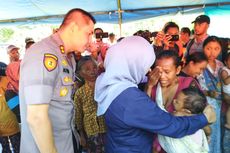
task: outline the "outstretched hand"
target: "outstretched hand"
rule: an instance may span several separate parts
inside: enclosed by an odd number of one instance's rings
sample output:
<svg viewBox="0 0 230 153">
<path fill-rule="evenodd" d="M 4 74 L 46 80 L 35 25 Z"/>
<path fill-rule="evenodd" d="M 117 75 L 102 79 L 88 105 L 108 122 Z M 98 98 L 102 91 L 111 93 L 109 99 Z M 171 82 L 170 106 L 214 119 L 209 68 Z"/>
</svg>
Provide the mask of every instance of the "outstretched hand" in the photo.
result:
<svg viewBox="0 0 230 153">
<path fill-rule="evenodd" d="M 216 120 L 216 114 L 214 109 L 211 105 L 207 105 L 209 106 L 206 106 L 203 112 L 206 117 L 208 121 L 208 123 L 214 123 Z"/>
</svg>

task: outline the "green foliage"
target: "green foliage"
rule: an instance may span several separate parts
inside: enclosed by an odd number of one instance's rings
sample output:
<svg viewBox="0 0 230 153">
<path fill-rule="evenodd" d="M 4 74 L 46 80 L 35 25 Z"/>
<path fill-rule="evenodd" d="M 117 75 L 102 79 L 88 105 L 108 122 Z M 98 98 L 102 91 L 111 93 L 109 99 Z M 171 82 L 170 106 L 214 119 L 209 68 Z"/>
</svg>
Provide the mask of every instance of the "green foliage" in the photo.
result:
<svg viewBox="0 0 230 153">
<path fill-rule="evenodd" d="M 14 30 L 7 28 L 1 28 L 0 31 L 0 41 L 2 42 L 6 42 L 13 37 L 14 31 Z"/>
</svg>

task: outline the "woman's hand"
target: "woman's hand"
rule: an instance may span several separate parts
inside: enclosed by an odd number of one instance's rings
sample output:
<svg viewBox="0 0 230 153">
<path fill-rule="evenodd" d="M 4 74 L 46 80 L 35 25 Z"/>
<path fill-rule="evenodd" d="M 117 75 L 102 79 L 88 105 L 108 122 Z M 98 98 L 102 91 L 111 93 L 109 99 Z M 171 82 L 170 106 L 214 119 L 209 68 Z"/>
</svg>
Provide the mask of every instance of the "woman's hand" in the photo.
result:
<svg viewBox="0 0 230 153">
<path fill-rule="evenodd" d="M 157 46 L 162 46 L 163 44 L 162 43 L 164 39 L 164 35 L 163 31 L 159 31 L 157 34 L 157 36 L 153 39 L 155 40 L 154 43 L 155 41 L 154 45 Z"/>
<path fill-rule="evenodd" d="M 146 92 L 149 97 L 151 97 L 152 88 L 155 86 L 160 78 L 161 74 L 162 71 L 160 67 L 158 67 L 154 68 L 155 69 L 149 71 L 147 75 L 148 76 L 148 80 L 147 85 L 145 89 Z"/>
<path fill-rule="evenodd" d="M 155 67 L 154 69 L 149 71 L 147 75 L 148 77 L 148 81 L 147 85 L 152 87 L 155 86 L 160 78 L 161 74 L 162 71 L 160 67 Z"/>
<path fill-rule="evenodd" d="M 80 143 L 83 148 L 86 147 L 86 143 L 87 145 L 86 140 L 85 136 L 80 136 Z"/>
<path fill-rule="evenodd" d="M 206 117 L 208 121 L 208 123 L 214 123 L 216 120 L 216 114 L 214 109 L 211 105 L 207 105 L 204 110 L 203 112 Z"/>
</svg>

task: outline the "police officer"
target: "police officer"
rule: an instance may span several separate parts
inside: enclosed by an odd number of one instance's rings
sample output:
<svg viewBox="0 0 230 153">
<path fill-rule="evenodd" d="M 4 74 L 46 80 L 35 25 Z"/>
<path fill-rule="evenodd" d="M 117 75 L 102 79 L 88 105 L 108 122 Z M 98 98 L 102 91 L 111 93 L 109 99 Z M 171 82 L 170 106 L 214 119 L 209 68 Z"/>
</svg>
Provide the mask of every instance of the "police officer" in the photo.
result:
<svg viewBox="0 0 230 153">
<path fill-rule="evenodd" d="M 75 64 L 73 51 L 83 52 L 88 44 L 91 40 L 93 32 L 95 20 L 88 12 L 80 9 L 73 9 L 67 13 L 58 31 L 57 32 L 35 44 L 28 49 L 21 64 L 20 77 L 20 90 L 19 88 L 22 129 L 20 152 L 23 153 L 39 153 L 37 152 L 46 153 L 74 153 L 74 141 L 76 141 L 76 132 L 74 129 L 73 115 L 74 117 L 74 105 L 71 97 L 74 73 L 75 71 Z"/>
</svg>

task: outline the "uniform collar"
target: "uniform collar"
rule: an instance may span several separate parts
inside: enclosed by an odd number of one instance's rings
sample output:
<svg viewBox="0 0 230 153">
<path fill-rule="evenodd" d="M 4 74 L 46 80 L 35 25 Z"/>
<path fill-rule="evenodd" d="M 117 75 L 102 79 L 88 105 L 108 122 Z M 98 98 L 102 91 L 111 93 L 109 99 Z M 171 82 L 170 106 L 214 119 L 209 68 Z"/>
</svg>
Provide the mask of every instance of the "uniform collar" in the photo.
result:
<svg viewBox="0 0 230 153">
<path fill-rule="evenodd" d="M 59 47 L 61 54 L 66 54 L 64 43 L 61 38 L 59 34 L 57 32 L 52 35 L 51 36 L 51 37 L 54 41 L 56 45 L 57 44 Z"/>
</svg>

